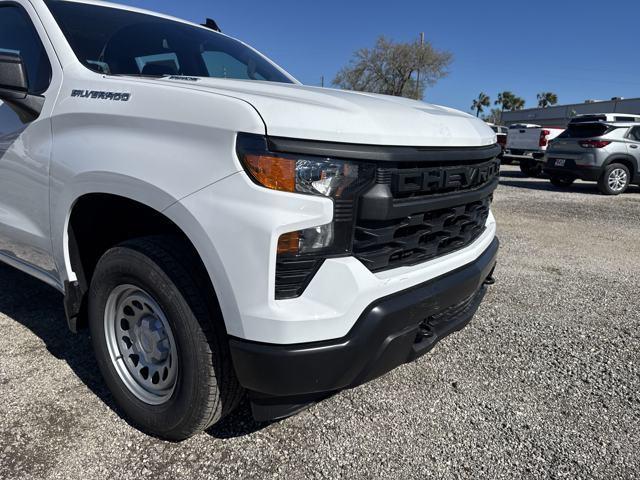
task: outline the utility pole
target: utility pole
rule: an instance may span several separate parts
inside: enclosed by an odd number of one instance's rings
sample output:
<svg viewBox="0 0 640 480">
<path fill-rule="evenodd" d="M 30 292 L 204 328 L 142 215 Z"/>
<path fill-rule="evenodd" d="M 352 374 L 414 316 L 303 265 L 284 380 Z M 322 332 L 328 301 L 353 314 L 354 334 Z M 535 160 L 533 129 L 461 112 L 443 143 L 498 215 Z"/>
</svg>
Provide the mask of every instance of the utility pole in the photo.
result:
<svg viewBox="0 0 640 480">
<path fill-rule="evenodd" d="M 418 68 L 417 75 L 416 95 L 416 99 L 420 99 L 420 68 Z M 424 32 L 420 32 L 420 46 L 422 47 L 424 44 Z"/>
<path fill-rule="evenodd" d="M 321 78 L 321 87 L 324 87 L 324 75 L 322 75 Z"/>
</svg>

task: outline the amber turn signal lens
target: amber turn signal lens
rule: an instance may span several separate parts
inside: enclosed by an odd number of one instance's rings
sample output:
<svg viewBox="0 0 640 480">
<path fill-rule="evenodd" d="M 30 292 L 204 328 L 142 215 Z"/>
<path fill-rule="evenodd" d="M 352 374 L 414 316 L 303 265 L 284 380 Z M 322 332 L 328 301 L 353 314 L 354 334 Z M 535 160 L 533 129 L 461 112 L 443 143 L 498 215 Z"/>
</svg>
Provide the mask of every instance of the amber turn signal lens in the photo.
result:
<svg viewBox="0 0 640 480">
<path fill-rule="evenodd" d="M 278 243 L 277 251 L 278 255 L 284 254 L 288 254 L 297 255 L 299 252 L 300 231 L 295 231 L 284 234 L 280 236 Z"/>
<path fill-rule="evenodd" d="M 244 158 L 245 164 L 253 178 L 260 184 L 267 188 L 283 191 L 291 192 L 295 192 L 295 176 L 296 160 L 279 157 L 247 154 Z"/>
</svg>

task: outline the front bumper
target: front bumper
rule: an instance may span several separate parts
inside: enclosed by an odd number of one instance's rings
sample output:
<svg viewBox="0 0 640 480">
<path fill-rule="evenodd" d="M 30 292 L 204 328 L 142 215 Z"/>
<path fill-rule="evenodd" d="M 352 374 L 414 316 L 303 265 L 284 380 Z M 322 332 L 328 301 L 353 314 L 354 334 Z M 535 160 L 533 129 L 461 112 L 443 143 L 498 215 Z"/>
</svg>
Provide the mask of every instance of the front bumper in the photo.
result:
<svg viewBox="0 0 640 480">
<path fill-rule="evenodd" d="M 259 421 L 284 417 L 336 391 L 360 385 L 426 353 L 441 339 L 465 326 L 475 314 L 485 292 L 485 282 L 490 278 L 496 263 L 499 242 L 495 238 L 487 249 L 473 262 L 434 279 L 375 301 L 368 306 L 346 336 L 336 340 L 289 345 L 266 344 L 234 338 L 230 340 L 231 353 L 239 382 L 250 392 L 254 415 Z"/>
</svg>

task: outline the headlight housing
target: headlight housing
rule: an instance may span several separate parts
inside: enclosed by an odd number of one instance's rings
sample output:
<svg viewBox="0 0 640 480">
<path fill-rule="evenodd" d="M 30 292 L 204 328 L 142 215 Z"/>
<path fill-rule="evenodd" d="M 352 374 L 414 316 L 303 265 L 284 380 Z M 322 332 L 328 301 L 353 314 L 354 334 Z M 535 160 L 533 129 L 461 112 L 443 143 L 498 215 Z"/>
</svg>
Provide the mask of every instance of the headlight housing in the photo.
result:
<svg viewBox="0 0 640 480">
<path fill-rule="evenodd" d="M 276 153 L 269 151 L 265 137 L 247 134 L 238 134 L 237 153 L 247 173 L 257 185 L 275 190 L 327 197 L 334 201 L 334 217 L 331 223 L 303 230 L 285 233 L 280 237 L 277 249 L 278 270 L 292 272 L 286 278 L 282 278 L 280 284 L 289 286 L 279 291 L 278 278 L 276 280 L 276 298 L 292 298 L 300 295 L 325 257 L 350 256 L 352 248 L 355 212 L 358 197 L 375 179 L 375 165 L 365 162 L 304 155 Z M 307 266 L 307 275 L 297 269 L 303 265 Z"/>
</svg>

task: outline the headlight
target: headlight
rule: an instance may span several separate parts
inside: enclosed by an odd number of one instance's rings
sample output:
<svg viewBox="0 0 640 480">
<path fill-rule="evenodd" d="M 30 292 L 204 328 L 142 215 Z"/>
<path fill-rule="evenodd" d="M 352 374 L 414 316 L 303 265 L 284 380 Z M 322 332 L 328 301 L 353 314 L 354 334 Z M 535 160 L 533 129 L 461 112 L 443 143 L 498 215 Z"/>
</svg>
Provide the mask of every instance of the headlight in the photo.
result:
<svg viewBox="0 0 640 480">
<path fill-rule="evenodd" d="M 319 158 L 267 153 L 257 153 L 243 152 L 241 159 L 246 170 L 255 182 L 267 188 L 276 190 L 325 196 L 332 198 L 346 198 L 352 196 L 354 190 L 359 190 L 365 178 L 367 184 L 372 177 L 373 168 L 370 164 L 356 163 L 328 158 Z"/>
<path fill-rule="evenodd" d="M 269 189 L 311 195 L 323 196 L 334 200 L 334 218 L 331 223 L 299 231 L 286 233 L 280 237 L 277 248 L 278 261 L 307 260 L 313 258 L 319 260 L 332 256 L 350 255 L 352 247 L 356 201 L 359 194 L 373 182 L 375 175 L 375 167 L 372 163 L 350 161 L 331 158 L 291 154 L 281 154 L 268 151 L 265 138 L 257 135 L 240 134 L 238 137 L 237 152 L 245 169 L 254 182 Z"/>
</svg>

